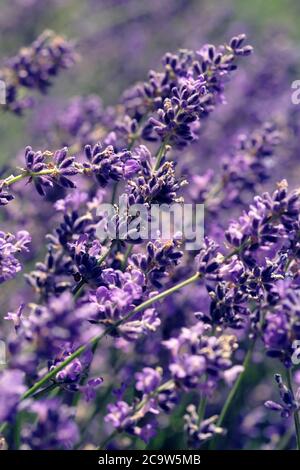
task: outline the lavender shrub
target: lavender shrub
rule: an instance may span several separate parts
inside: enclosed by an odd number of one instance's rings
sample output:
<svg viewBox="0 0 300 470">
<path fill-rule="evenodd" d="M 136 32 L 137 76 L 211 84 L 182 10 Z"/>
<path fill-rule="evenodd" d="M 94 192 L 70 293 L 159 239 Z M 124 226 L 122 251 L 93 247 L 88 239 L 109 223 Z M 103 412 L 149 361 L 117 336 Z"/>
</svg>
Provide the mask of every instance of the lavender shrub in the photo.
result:
<svg viewBox="0 0 300 470">
<path fill-rule="evenodd" d="M 227 145 L 228 152 L 205 169 L 196 149 L 210 147 L 205 134 L 216 114 L 221 116 L 230 81 L 241 72 L 252 51 L 244 33 L 217 47 L 207 44 L 195 51 L 182 50 L 166 54 L 158 70 L 151 70 L 146 81 L 134 85 L 124 92 L 117 106 L 104 106 L 97 96 L 77 97 L 49 123 L 42 150 L 27 146 L 17 159 L 16 169 L 0 180 L 0 204 L 5 227 L 0 232 L 0 283 L 7 285 L 28 264 L 23 273 L 26 283 L 8 304 L 8 311 L 4 316 L 7 331 L 8 362 L 0 373 L 0 433 L 9 449 L 122 449 L 147 447 L 167 449 L 176 418 L 176 444 L 178 448 L 246 448 L 259 431 L 249 423 L 257 405 L 265 428 L 261 432 L 259 448 L 300 444 L 299 391 L 293 392 L 299 381 L 293 369 L 293 343 L 300 339 L 299 317 L 300 207 L 300 189 L 289 190 L 287 181 L 281 177 L 273 190 L 267 191 L 279 149 L 289 129 L 287 119 L 283 123 L 255 119 L 255 128 L 240 134 L 235 146 Z M 6 64 L 0 73 L 9 91 L 5 111 L 19 114 L 32 104 L 31 91 L 46 92 L 59 71 L 74 64 L 76 56 L 70 43 L 52 33 L 45 33 Z M 136 203 L 143 207 L 151 221 L 150 208 L 154 204 L 204 203 L 206 212 L 205 240 L 197 253 L 184 250 L 182 241 L 175 237 L 167 240 L 160 236 L 146 241 L 137 236 L 138 222 L 130 210 Z M 280 395 L 280 403 L 265 397 L 240 400 L 238 396 L 254 363 L 262 367 L 267 358 L 271 361 Z M 121 229 L 128 221 L 137 223 L 124 239 L 99 238 L 99 226 L 107 228 L 112 221 Z M 128 213 L 115 212 L 112 219 L 98 209 L 104 203 L 116 204 L 118 199 L 128 203 Z M 291 417 L 296 425 L 292 435 L 286 437 Z M 233 407 L 237 403 L 238 420 L 230 420 Z M 277 371 L 285 369 L 286 382 Z M 255 378 L 257 387 L 264 377 Z"/>
</svg>

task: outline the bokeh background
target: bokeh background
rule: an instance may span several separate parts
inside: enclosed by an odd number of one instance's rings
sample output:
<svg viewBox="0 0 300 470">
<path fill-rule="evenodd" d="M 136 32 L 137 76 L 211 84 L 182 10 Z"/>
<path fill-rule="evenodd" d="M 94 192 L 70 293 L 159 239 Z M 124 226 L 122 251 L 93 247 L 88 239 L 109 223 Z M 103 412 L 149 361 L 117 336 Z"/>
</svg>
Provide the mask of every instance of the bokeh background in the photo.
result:
<svg viewBox="0 0 300 470">
<path fill-rule="evenodd" d="M 121 92 L 136 81 L 145 79 L 148 70 L 159 66 L 161 56 L 167 51 L 174 51 L 180 48 L 196 49 L 204 42 L 222 42 L 233 33 L 244 31 L 248 34 L 250 42 L 255 46 L 257 56 L 262 47 L 270 47 L 270 53 L 276 54 L 276 40 L 272 32 L 282 33 L 286 40 L 293 41 L 296 48 L 300 40 L 299 24 L 300 12 L 300 3 L 296 0 L 253 0 L 249 2 L 241 0 L 151 0 L 79 0 L 1 0 L 0 31 L 1 35 L 0 50 L 1 60 L 13 55 L 23 46 L 29 44 L 44 30 L 48 28 L 75 40 L 82 59 L 78 65 L 62 75 L 51 90 L 51 97 L 38 99 L 43 111 L 38 107 L 31 112 L 25 121 L 9 114 L 1 115 L 0 128 L 1 150 L 0 160 L 1 164 L 15 155 L 18 150 L 28 144 L 43 143 L 43 136 L 34 134 L 31 124 L 43 120 L 47 121 L 54 101 L 61 103 L 67 102 L 68 98 L 77 95 L 98 94 L 105 104 L 115 104 Z M 286 82 L 286 89 L 290 89 L 290 83 Z"/>
<path fill-rule="evenodd" d="M 190 150 L 189 159 L 197 159 L 197 170 L 200 175 L 213 161 L 214 168 L 239 133 L 253 130 L 267 119 L 272 118 L 290 132 L 290 137 L 286 136 L 279 159 L 275 161 L 273 174 L 268 183 L 273 189 L 275 182 L 284 177 L 288 178 L 292 187 L 299 183 L 300 168 L 298 154 L 298 146 L 300 119 L 300 106 L 291 105 L 291 82 L 300 77 L 300 2 L 296 0 L 253 0 L 249 2 L 241 0 L 72 0 L 0 0 L 0 62 L 16 54 L 21 47 L 29 44 L 46 29 L 51 29 L 75 41 L 81 58 L 78 64 L 60 75 L 49 92 L 49 96 L 37 96 L 37 106 L 26 112 L 26 119 L 7 113 L 0 113 L 0 165 L 10 164 L 25 145 L 45 149 L 50 145 L 48 133 L 52 119 L 59 113 L 64 114 L 70 99 L 77 96 L 99 95 L 105 106 L 117 104 L 123 91 L 136 82 L 145 80 L 149 69 L 159 69 L 161 57 L 168 51 L 175 51 L 179 48 L 198 49 L 205 43 L 222 43 L 234 35 L 243 32 L 247 34 L 249 43 L 255 47 L 255 54 L 241 66 L 226 93 L 228 104 L 219 107 L 205 129 L 199 143 Z M 272 366 L 259 352 L 254 359 L 258 366 L 253 368 L 237 405 L 249 411 L 243 418 L 234 411 L 231 417 L 232 429 L 238 420 L 240 433 L 232 436 L 231 447 L 240 447 L 239 437 L 251 434 L 253 448 L 262 441 L 269 445 L 269 430 L 261 404 L 269 396 L 272 385 Z M 154 448 L 181 448 L 182 432 L 175 415 L 171 424 L 173 433 L 170 442 L 166 431 L 155 442 Z M 17 286 L 21 278 L 17 278 L 9 287 L 11 294 L 0 298 L 2 313 L 19 305 Z M 41 249 L 35 245 L 35 258 L 41 259 Z M 231 214 L 224 213 L 222 221 L 225 227 Z M 188 295 L 180 300 L 185 307 L 188 302 Z M 42 238 L 43 230 L 40 226 L 36 229 Z M 12 226 L 15 214 L 9 214 Z M 258 426 L 254 429 L 252 420 L 257 420 Z M 44 223 L 40 212 L 39 226 Z M 23 205 L 20 200 L 17 210 Z M 249 393 L 248 384 L 253 388 Z M 33 266 L 34 260 L 26 268 Z"/>
</svg>

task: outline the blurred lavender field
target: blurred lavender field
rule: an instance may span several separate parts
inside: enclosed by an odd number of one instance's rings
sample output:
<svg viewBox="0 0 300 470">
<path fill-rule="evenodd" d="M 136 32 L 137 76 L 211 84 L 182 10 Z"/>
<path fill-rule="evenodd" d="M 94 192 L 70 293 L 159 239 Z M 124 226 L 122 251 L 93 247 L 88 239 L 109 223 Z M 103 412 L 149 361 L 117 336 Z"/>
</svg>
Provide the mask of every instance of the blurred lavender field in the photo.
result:
<svg viewBox="0 0 300 470">
<path fill-rule="evenodd" d="M 6 83 L 9 100 L 1 110 L 0 201 L 0 337 L 7 345 L 7 363 L 0 372 L 0 447 L 14 449 L 293 449 L 300 445 L 300 370 L 293 358 L 294 342 L 300 340 L 300 277 L 299 166 L 300 105 L 292 104 L 292 81 L 300 79 L 299 22 L 300 4 L 291 0 L 284 6 L 272 1 L 242 1 L 130 0 L 12 0 L 1 5 L 0 79 Z M 199 253 L 186 251 L 174 240 L 153 240 L 148 243 L 100 243 L 95 232 L 98 205 L 124 194 L 141 204 L 181 202 L 205 205 L 205 241 Z M 84 344 L 83 354 L 75 352 Z M 21 47 L 29 47 L 23 57 Z"/>
</svg>

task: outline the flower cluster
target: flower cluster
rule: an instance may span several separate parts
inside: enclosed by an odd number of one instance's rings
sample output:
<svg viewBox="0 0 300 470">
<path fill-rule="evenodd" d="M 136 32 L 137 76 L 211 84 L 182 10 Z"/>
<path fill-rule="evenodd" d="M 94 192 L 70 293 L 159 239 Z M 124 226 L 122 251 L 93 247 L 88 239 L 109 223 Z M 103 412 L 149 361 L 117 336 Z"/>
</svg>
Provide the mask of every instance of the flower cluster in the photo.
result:
<svg viewBox="0 0 300 470">
<path fill-rule="evenodd" d="M 21 270 L 21 265 L 20 261 L 16 258 L 16 254 L 25 251 L 29 251 L 28 243 L 32 240 L 28 232 L 21 230 L 14 235 L 9 233 L 0 232 L 0 283 L 4 282 L 15 277 L 17 273 Z"/>
<path fill-rule="evenodd" d="M 160 326 L 160 321 L 157 311 L 153 308 L 146 309 L 141 313 L 134 315 L 131 319 L 123 323 L 128 313 L 132 311 L 136 305 L 149 298 L 152 292 L 146 289 L 146 281 L 145 277 L 141 271 L 137 269 L 133 269 L 128 272 L 123 272 L 109 268 L 103 270 L 101 276 L 101 286 L 89 294 L 88 305 L 95 309 L 95 314 L 92 321 L 102 324 L 114 326 L 118 322 L 122 322 L 115 333 L 119 332 L 123 337 L 130 341 L 136 339 L 139 335 L 155 331 Z"/>
<path fill-rule="evenodd" d="M 139 437 L 147 443 L 156 434 L 157 424 L 155 417 L 162 412 L 170 411 L 176 402 L 176 394 L 173 382 L 168 382 L 162 383 L 162 370 L 147 367 L 135 375 L 136 380 L 135 389 L 142 393 L 142 398 L 131 406 L 123 400 L 120 400 L 115 403 L 108 406 L 108 413 L 105 417 L 105 421 L 120 431 L 121 430 Z M 140 423 L 146 419 L 146 422 L 141 427 Z"/>
<path fill-rule="evenodd" d="M 21 370 L 17 369 L 10 369 L 1 373 L 0 380 L 1 395 L 0 398 L 0 419 L 2 422 L 8 420 L 14 420 L 15 415 L 20 398 L 26 390 L 26 387 L 24 383 L 24 374 Z"/>
<path fill-rule="evenodd" d="M 166 54 L 163 60 L 164 72 L 150 71 L 149 76 L 149 81 L 142 85 L 138 84 L 124 96 L 124 102 L 128 113 L 138 119 L 150 111 L 157 110 L 157 116 L 150 117 L 142 131 L 143 139 L 152 141 L 158 138 L 176 146 L 180 148 L 195 139 L 200 120 L 211 112 L 217 103 L 223 100 L 224 85 L 232 72 L 236 69 L 236 57 L 252 53 L 252 46 L 244 46 L 245 34 L 232 38 L 229 44 L 218 48 L 212 45 L 206 45 L 195 53 L 185 50 L 177 54 Z"/>
<path fill-rule="evenodd" d="M 294 349 L 293 345 L 295 340 L 300 340 L 299 330 L 300 322 L 299 297 L 299 290 L 289 288 L 285 293 L 286 297 L 283 299 L 279 297 L 273 308 L 268 311 L 265 318 L 265 322 L 263 334 L 263 340 L 269 356 L 278 358 L 289 368 L 292 364 L 292 360 L 291 360 Z"/>
<path fill-rule="evenodd" d="M 241 134 L 238 137 L 237 142 L 231 154 L 222 158 L 222 162 L 220 174 L 210 168 L 204 175 L 193 175 L 189 192 L 192 198 L 197 202 L 203 201 L 209 214 L 215 219 L 218 215 L 219 209 L 225 210 L 229 210 L 233 207 L 247 205 L 249 197 L 256 192 L 260 191 L 261 185 L 265 183 L 270 177 L 272 169 L 274 165 L 274 156 L 276 149 L 280 144 L 282 138 L 281 133 L 273 123 L 266 123 L 260 127 L 249 135 Z"/>
<path fill-rule="evenodd" d="M 61 403 L 59 399 L 51 398 L 32 403 L 28 410 L 36 418 L 34 426 L 23 427 L 22 438 L 24 443 L 24 447 L 33 450 L 49 450 L 60 449 L 65 450 L 73 448 L 79 442 L 79 433 L 78 428 L 74 420 L 74 412 L 68 407 Z"/>
<path fill-rule="evenodd" d="M 162 287 L 162 280 L 168 276 L 169 270 L 176 267 L 183 255 L 183 252 L 179 250 L 179 242 L 175 240 L 166 241 L 157 239 L 153 242 L 149 242 L 147 245 L 147 250 L 146 254 L 139 253 L 132 255 L 131 262 L 137 267 L 147 274 L 146 280 L 151 283 L 154 287 L 158 288 Z"/>
<path fill-rule="evenodd" d="M 199 321 L 196 325 L 190 328 L 183 328 L 178 336 L 165 341 L 164 344 L 171 354 L 170 372 L 175 381 L 180 383 L 186 388 L 198 388 L 206 394 L 211 394 L 218 384 L 220 380 L 224 379 L 228 383 L 233 383 L 238 375 L 244 368 L 232 365 L 232 356 L 235 350 L 238 346 L 235 336 L 231 335 L 211 336 L 207 334 L 211 327 Z"/>
<path fill-rule="evenodd" d="M 261 196 L 256 196 L 254 202 L 250 207 L 250 211 L 241 216 L 238 222 L 231 223 L 226 233 L 226 238 L 230 245 L 237 248 L 246 247 L 244 259 L 250 266 L 255 264 L 255 260 L 251 252 L 255 252 L 258 249 L 266 248 L 270 245 L 282 241 L 286 238 L 291 237 L 293 233 L 299 231 L 299 203 L 300 195 L 298 190 L 289 194 L 287 190 L 287 182 L 284 180 L 278 184 L 278 189 L 271 195 L 266 193 Z"/>
<path fill-rule="evenodd" d="M 33 103 L 31 95 L 22 96 L 22 90 L 27 89 L 40 92 L 44 94 L 52 83 L 52 79 L 62 70 L 70 67 L 76 62 L 76 56 L 73 45 L 61 37 L 50 31 L 46 31 L 33 42 L 31 46 L 21 49 L 19 53 L 14 57 L 7 60 L 4 66 L 0 71 L 0 79 L 5 82 L 6 92 L 6 108 L 18 114 L 22 113 L 25 109 L 31 107 Z"/>
</svg>

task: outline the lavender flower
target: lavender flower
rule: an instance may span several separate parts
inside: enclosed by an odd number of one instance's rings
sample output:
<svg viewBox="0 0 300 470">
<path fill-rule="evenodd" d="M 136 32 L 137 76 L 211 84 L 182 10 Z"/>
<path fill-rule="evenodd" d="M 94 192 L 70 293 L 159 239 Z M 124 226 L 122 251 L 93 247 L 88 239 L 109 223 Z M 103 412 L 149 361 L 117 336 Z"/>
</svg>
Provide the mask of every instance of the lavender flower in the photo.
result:
<svg viewBox="0 0 300 470">
<path fill-rule="evenodd" d="M 298 230 L 299 222 L 299 192 L 297 191 L 288 194 L 287 187 L 287 182 L 284 180 L 278 184 L 278 189 L 271 195 L 266 193 L 261 197 L 257 196 L 251 206 L 249 212 L 240 217 L 239 222 L 233 222 L 226 233 L 226 237 L 231 246 L 243 249 L 245 253 L 243 258 L 246 263 L 251 266 L 255 266 L 255 261 L 251 253 L 260 248 L 267 247 L 291 235 L 291 233 Z"/>
<path fill-rule="evenodd" d="M 74 51 L 73 45 L 51 31 L 46 31 L 34 41 L 30 47 L 24 48 L 14 57 L 8 60 L 5 65 L 0 71 L 0 79 L 4 81 L 6 85 L 6 108 L 18 114 L 22 113 L 24 109 L 32 107 L 33 101 L 31 97 L 26 95 L 22 98 L 22 90 L 35 90 L 45 94 L 52 82 L 52 78 L 56 76 L 61 70 L 71 67 L 76 61 L 76 55 Z"/>
<path fill-rule="evenodd" d="M 129 182 L 130 190 L 130 200 L 134 204 L 144 204 L 148 203 L 157 204 L 170 204 L 173 202 L 180 202 L 183 200 L 177 196 L 178 191 L 186 184 L 186 180 L 178 180 L 175 175 L 175 168 L 173 162 L 165 162 L 156 172 L 147 177 L 141 176 L 136 179 Z"/>
<path fill-rule="evenodd" d="M 24 427 L 22 434 L 22 439 L 29 449 L 34 450 L 46 450 L 61 449 L 63 450 L 72 449 L 79 440 L 79 431 L 74 419 L 74 412 L 67 406 L 61 403 L 59 399 L 45 399 L 34 402 L 28 406 L 30 412 L 35 414 L 37 418 L 33 424 L 29 424 Z"/>
<path fill-rule="evenodd" d="M 77 271 L 74 273 L 74 277 L 82 279 L 86 282 L 96 286 L 102 283 L 101 276 L 103 269 L 99 264 L 99 256 L 102 250 L 101 244 L 95 239 L 93 244 L 89 243 L 88 237 L 85 233 L 85 235 L 81 235 L 74 245 L 71 245 L 71 254 L 77 267 Z"/>
<path fill-rule="evenodd" d="M 27 231 L 23 230 L 16 233 L 16 236 L 9 233 L 0 232 L 0 284 L 15 277 L 17 273 L 21 270 L 22 266 L 18 259 L 15 257 L 16 253 L 19 253 L 23 251 L 30 251 L 27 245 L 31 242 L 31 237 Z"/>
<path fill-rule="evenodd" d="M 281 404 L 270 400 L 265 403 L 266 408 L 270 409 L 270 410 L 279 412 L 283 418 L 288 418 L 294 412 L 299 410 L 299 391 L 294 399 L 293 393 L 283 382 L 280 374 L 275 374 L 275 380 L 278 387 L 281 400 Z"/>
<path fill-rule="evenodd" d="M 103 270 L 101 274 L 101 281 L 103 285 L 90 293 L 89 298 L 89 305 L 96 310 L 93 319 L 94 322 L 106 325 L 112 325 L 126 316 L 134 307 L 138 303 L 143 299 L 149 298 L 150 293 L 145 290 L 145 277 L 140 270 L 134 269 L 124 273 L 118 270 L 109 268 Z M 120 334 L 129 341 L 136 339 L 141 335 L 156 331 L 160 324 L 160 320 L 157 312 L 154 308 L 150 308 L 139 314 L 137 314 L 118 328 L 114 333 Z"/>
<path fill-rule="evenodd" d="M 132 435 L 138 436 L 147 443 L 156 434 L 157 424 L 155 417 L 161 412 L 170 410 L 171 397 L 173 393 L 174 387 L 174 383 L 165 383 L 160 386 L 162 377 L 162 371 L 146 367 L 142 372 L 136 374 L 136 389 L 144 392 L 141 401 L 138 401 L 131 406 L 127 402 L 120 400 L 113 404 L 108 404 L 108 413 L 105 417 L 105 421 L 110 424 L 119 431 L 124 431 Z"/>
<path fill-rule="evenodd" d="M 109 180 L 118 181 L 122 179 L 127 179 L 131 177 L 136 173 L 137 173 L 140 167 L 138 160 L 134 159 L 129 151 L 125 150 L 115 154 L 113 147 L 109 146 L 102 150 L 101 146 L 98 142 L 93 148 L 88 145 L 85 148 L 85 153 L 88 160 L 84 165 L 85 171 L 91 171 L 95 176 L 101 186 L 105 186 Z"/>
<path fill-rule="evenodd" d="M 274 158 L 275 151 L 282 139 L 282 134 L 275 124 L 270 123 L 266 123 L 248 136 L 244 134 L 240 134 L 237 139 L 237 143 L 231 154 L 222 158 L 222 165 L 220 175 L 210 169 L 203 175 L 193 175 L 189 191 L 194 201 L 205 203 L 207 212 L 212 216 L 214 223 L 218 216 L 220 207 L 223 210 L 228 210 L 239 205 L 243 207 L 247 204 L 250 196 L 254 195 L 256 191 L 260 191 L 260 186 L 266 182 L 271 177 L 272 167 L 275 165 Z"/>
<path fill-rule="evenodd" d="M 137 381 L 136 384 L 136 389 L 146 394 L 148 394 L 154 391 L 160 385 L 162 377 L 162 371 L 158 369 L 154 369 L 147 367 L 146 367 L 140 372 L 136 373 L 135 377 Z"/>
<path fill-rule="evenodd" d="M 28 366 L 28 370 L 30 370 L 43 359 L 50 361 L 50 368 L 52 359 L 55 363 L 59 363 L 63 357 L 67 357 L 70 351 L 70 345 L 74 347 L 78 346 L 88 337 L 89 327 L 88 321 L 95 315 L 95 309 L 93 305 L 78 308 L 74 311 L 74 302 L 72 296 L 69 292 L 65 292 L 59 297 L 52 297 L 47 306 L 43 305 L 30 305 L 29 312 L 26 316 L 23 314 L 17 333 L 17 338 L 12 339 L 9 345 L 11 351 L 14 351 L 14 357 L 12 362 L 16 364 L 27 362 Z M 81 374 L 82 363 L 75 361 L 67 370 L 59 374 L 57 378 L 59 382 L 64 378 Z M 33 358 L 28 346 L 35 344 L 35 354 Z"/>
</svg>

